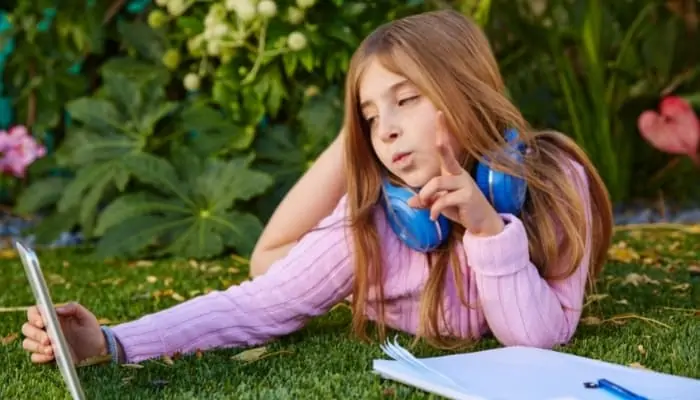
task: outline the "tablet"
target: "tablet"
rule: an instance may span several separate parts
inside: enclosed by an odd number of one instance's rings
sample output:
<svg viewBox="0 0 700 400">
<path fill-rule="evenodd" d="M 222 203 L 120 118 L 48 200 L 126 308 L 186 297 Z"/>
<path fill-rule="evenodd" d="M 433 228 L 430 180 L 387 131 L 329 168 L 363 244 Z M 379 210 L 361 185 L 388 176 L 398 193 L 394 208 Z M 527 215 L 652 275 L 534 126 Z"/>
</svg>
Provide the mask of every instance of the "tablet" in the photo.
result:
<svg viewBox="0 0 700 400">
<path fill-rule="evenodd" d="M 14 245 L 19 255 L 24 268 L 39 310 L 44 319 L 48 334 L 54 350 L 54 357 L 61 373 L 70 393 L 75 400 L 81 400 L 85 399 L 85 395 L 76 371 L 74 362 L 72 358 L 68 344 L 60 328 L 58 317 L 55 311 L 45 279 L 39 265 L 38 259 L 34 251 L 25 245 L 15 240 Z"/>
</svg>

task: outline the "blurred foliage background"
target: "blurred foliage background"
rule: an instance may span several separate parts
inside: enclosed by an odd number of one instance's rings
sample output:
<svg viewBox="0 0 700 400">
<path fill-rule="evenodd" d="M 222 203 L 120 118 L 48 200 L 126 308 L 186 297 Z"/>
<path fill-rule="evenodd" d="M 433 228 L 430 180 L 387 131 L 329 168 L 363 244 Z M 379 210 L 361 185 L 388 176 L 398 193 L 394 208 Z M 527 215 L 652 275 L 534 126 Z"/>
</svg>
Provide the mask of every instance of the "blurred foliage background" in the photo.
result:
<svg viewBox="0 0 700 400">
<path fill-rule="evenodd" d="M 680 203 L 700 200 L 699 170 L 687 157 L 658 151 L 641 138 L 636 124 L 641 111 L 656 108 L 665 95 L 681 96 L 697 108 L 700 104 L 699 2 L 695 0 L 492 0 L 430 1 L 408 0 L 359 1 L 355 0 L 130 0 L 20 0 L 5 1 L 0 18 L 0 129 L 23 124 L 47 150 L 47 155 L 34 162 L 24 178 L 4 178 L 4 203 L 19 215 L 43 215 L 35 231 L 38 243 L 48 243 L 67 231 L 79 231 L 86 240 L 95 240 L 98 256 L 159 256 L 210 257 L 229 251 L 249 255 L 265 221 L 290 187 L 337 134 L 341 126 L 343 83 L 350 56 L 363 38 L 381 24 L 403 16 L 444 7 L 453 7 L 477 20 L 490 37 L 512 97 L 535 127 L 560 129 L 581 144 L 599 168 L 616 205 L 663 195 Z"/>
</svg>

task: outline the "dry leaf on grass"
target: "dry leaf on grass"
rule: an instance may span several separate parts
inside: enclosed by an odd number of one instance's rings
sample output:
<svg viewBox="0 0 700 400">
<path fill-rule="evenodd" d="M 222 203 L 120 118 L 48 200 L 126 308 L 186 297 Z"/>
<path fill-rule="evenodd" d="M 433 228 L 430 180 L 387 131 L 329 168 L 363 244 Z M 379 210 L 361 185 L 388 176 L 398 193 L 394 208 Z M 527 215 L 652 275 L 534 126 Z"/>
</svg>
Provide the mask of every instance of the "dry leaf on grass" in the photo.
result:
<svg viewBox="0 0 700 400">
<path fill-rule="evenodd" d="M 594 316 L 588 316 L 590 317 L 585 317 L 581 319 L 581 323 L 585 325 L 598 325 L 602 324 L 603 321 L 599 318 Z"/>
<path fill-rule="evenodd" d="M 205 270 L 209 273 L 215 274 L 221 272 L 223 269 L 224 268 L 219 265 L 214 265 L 210 267 Z"/>
<path fill-rule="evenodd" d="M 638 369 L 648 370 L 650 369 L 637 362 L 636 362 L 628 364 L 630 367 Z"/>
<path fill-rule="evenodd" d="M 590 316 L 581 318 L 580 323 L 586 325 L 600 325 L 604 323 L 611 323 L 617 325 L 621 325 L 625 324 L 627 319 L 638 319 L 647 322 L 659 325 L 669 329 L 672 327 L 655 319 L 649 318 L 637 315 L 637 314 L 628 313 L 624 314 L 616 315 L 606 319 L 602 319 L 598 317 L 594 316 Z"/>
<path fill-rule="evenodd" d="M 158 299 L 164 297 L 170 297 L 175 300 L 179 302 L 181 302 L 185 300 L 183 296 L 171 289 L 166 289 L 164 290 L 157 290 L 152 293 L 152 297 Z"/>
<path fill-rule="evenodd" d="M 678 284 L 672 287 L 673 290 L 684 291 L 690 289 L 691 287 L 690 283 L 681 283 L 683 284 Z"/>
<path fill-rule="evenodd" d="M 245 258 L 235 254 L 234 254 L 230 256 L 234 261 L 239 263 L 243 265 L 247 265 L 249 264 L 249 260 Z"/>
<path fill-rule="evenodd" d="M 57 274 L 53 273 L 49 273 L 47 277 L 48 283 L 49 285 L 56 284 L 62 284 L 66 283 L 66 279 L 61 276 Z"/>
<path fill-rule="evenodd" d="M 121 364 L 121 366 L 125 368 L 140 369 L 144 368 L 144 366 L 140 364 L 133 364 L 127 363 L 125 364 Z"/>
<path fill-rule="evenodd" d="M 622 285 L 628 285 L 630 284 L 637 287 L 641 284 L 649 284 L 660 285 L 660 282 L 651 278 L 645 274 L 631 273 L 624 278 Z"/>
<path fill-rule="evenodd" d="M 126 266 L 132 267 L 136 267 L 145 268 L 150 267 L 154 265 L 154 262 L 149 260 L 136 260 L 138 261 L 130 262 Z"/>
<path fill-rule="evenodd" d="M 608 256 L 611 260 L 620 262 L 625 263 L 629 263 L 640 259 L 640 255 L 633 249 L 629 247 L 626 242 L 622 241 L 615 244 L 609 248 L 608 252 Z"/>
<path fill-rule="evenodd" d="M 268 352 L 267 346 L 263 346 L 259 347 L 246 350 L 231 357 L 232 359 L 249 363 L 253 362 L 269 357 L 276 355 L 285 354 L 292 354 L 292 351 L 283 350 L 275 352 Z"/>
<path fill-rule="evenodd" d="M 17 257 L 17 255 L 16 251 L 12 248 L 6 248 L 4 249 L 0 249 L 0 258 L 5 259 L 13 259 Z"/>
<path fill-rule="evenodd" d="M 268 350 L 266 346 L 254 348 L 245 350 L 233 356 L 232 359 L 249 362 L 257 360 L 265 354 L 266 354 Z"/>
<path fill-rule="evenodd" d="M 19 336 L 19 334 L 17 333 L 12 333 L 0 339 L 0 343 L 2 343 L 2 345 L 7 345 L 15 341 Z"/>
<path fill-rule="evenodd" d="M 76 364 L 77 367 L 84 367 L 94 365 L 102 364 L 106 363 L 111 362 L 112 358 L 111 355 L 104 355 L 100 356 L 97 356 L 88 358 Z"/>
</svg>

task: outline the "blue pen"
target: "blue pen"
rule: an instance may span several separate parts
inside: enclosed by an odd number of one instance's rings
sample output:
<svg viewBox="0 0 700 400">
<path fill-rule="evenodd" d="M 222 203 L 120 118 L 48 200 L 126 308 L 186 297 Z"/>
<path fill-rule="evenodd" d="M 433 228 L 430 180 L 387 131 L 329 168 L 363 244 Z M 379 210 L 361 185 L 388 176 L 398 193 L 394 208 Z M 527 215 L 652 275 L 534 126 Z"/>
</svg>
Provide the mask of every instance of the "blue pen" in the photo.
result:
<svg viewBox="0 0 700 400">
<path fill-rule="evenodd" d="M 597 382 L 587 382 L 583 384 L 587 388 L 598 388 L 603 389 L 609 392 L 618 396 L 622 399 L 629 400 L 651 400 L 645 397 L 634 393 L 629 390 L 622 387 L 606 379 L 601 379 Z"/>
</svg>

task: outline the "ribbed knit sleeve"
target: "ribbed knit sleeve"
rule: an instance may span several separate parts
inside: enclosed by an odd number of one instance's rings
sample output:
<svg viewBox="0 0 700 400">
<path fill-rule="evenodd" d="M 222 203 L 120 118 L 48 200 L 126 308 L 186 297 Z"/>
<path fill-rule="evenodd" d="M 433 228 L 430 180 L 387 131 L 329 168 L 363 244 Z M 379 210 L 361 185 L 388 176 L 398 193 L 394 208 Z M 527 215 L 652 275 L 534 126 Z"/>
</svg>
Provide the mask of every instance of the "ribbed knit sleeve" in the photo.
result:
<svg viewBox="0 0 700 400">
<path fill-rule="evenodd" d="M 215 291 L 184 302 L 173 307 L 114 327 L 114 331 L 126 354 L 127 362 L 132 363 L 177 352 L 188 353 L 197 350 L 259 344 L 292 332 L 302 327 L 309 318 L 325 313 L 335 304 L 349 295 L 351 291 L 353 274 L 350 253 L 351 249 L 345 198 L 343 198 L 335 210 L 314 229 L 303 237 L 287 256 L 273 264 L 267 274 L 231 287 L 224 291 Z"/>
<path fill-rule="evenodd" d="M 582 166 L 575 164 L 570 178 L 575 182 L 584 207 L 587 224 L 586 248 L 582 259 L 573 274 L 564 280 L 549 282 L 541 277 L 536 267 L 530 260 L 526 231 L 522 221 L 511 215 L 501 215 L 507 223 L 502 233 L 489 237 L 481 237 L 465 234 L 463 241 L 468 262 L 475 272 L 480 302 L 490 329 L 498 340 L 505 345 L 522 345 L 547 348 L 568 342 L 575 332 L 582 310 L 591 253 L 591 212 L 587 179 Z M 566 265 L 547 266 L 556 271 L 567 269 Z"/>
</svg>

